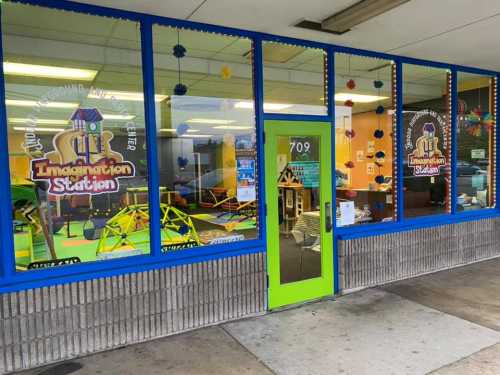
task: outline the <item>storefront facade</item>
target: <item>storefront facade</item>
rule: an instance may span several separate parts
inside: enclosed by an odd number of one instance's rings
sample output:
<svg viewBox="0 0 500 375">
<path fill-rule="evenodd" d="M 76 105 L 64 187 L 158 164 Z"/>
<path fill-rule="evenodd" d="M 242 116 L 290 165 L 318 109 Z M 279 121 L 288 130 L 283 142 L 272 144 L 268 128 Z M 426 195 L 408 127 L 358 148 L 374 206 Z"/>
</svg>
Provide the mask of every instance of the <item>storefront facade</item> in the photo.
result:
<svg viewBox="0 0 500 375">
<path fill-rule="evenodd" d="M 69 2 L 45 0 L 1 1 L 0 138 L 0 325 L 0 373 L 28 368 L 226 321 L 264 313 L 269 310 L 499 256 L 500 217 L 496 199 L 498 164 L 497 145 L 498 72 L 392 55 Z"/>
</svg>

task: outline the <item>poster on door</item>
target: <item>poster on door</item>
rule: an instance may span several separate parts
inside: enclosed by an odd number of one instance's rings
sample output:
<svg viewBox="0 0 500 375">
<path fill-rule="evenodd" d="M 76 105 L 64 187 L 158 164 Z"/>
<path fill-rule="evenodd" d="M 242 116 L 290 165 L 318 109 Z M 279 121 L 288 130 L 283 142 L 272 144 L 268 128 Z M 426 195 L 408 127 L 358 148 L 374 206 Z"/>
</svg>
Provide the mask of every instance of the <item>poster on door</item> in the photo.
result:
<svg viewBox="0 0 500 375">
<path fill-rule="evenodd" d="M 255 169 L 255 159 L 238 158 L 237 161 L 237 197 L 238 201 L 243 202 L 253 201 L 256 200 L 256 192 Z"/>
</svg>

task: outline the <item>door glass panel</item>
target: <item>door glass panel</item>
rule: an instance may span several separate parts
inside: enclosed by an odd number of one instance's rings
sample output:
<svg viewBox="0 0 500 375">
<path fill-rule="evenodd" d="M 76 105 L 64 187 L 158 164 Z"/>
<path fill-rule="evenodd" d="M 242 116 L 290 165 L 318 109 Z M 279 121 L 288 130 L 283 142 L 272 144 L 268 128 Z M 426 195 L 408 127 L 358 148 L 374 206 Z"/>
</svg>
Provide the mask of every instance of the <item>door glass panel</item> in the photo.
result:
<svg viewBox="0 0 500 375">
<path fill-rule="evenodd" d="M 277 136 L 278 216 L 280 234 L 280 280 L 281 284 L 304 280 L 321 276 L 321 237 L 320 214 L 322 205 L 320 199 L 320 136 Z"/>
</svg>

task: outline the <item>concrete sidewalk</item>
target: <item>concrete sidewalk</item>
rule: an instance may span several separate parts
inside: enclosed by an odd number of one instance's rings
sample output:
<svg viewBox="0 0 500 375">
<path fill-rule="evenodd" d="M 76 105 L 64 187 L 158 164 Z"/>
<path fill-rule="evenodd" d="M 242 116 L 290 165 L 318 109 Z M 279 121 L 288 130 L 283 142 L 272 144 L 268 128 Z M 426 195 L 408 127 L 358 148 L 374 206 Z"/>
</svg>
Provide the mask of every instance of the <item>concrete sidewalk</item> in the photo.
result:
<svg viewBox="0 0 500 375">
<path fill-rule="evenodd" d="M 498 292 L 500 284 L 500 258 L 481 263 L 393 284 L 383 288 L 370 289 L 339 298 L 335 301 L 325 301 L 263 316 L 204 329 L 95 355 L 71 362 L 31 371 L 24 374 L 62 375 L 113 374 L 121 375 L 196 374 L 301 374 L 398 375 L 402 374 L 475 375 L 500 374 L 500 296 Z"/>
</svg>

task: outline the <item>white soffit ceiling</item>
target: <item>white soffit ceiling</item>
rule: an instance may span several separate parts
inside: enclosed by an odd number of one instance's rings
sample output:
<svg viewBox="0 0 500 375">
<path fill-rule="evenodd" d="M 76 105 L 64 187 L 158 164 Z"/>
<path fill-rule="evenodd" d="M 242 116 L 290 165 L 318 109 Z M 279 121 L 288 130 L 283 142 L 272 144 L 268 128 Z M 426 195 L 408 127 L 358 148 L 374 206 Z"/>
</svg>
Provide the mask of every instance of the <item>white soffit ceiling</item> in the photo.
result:
<svg viewBox="0 0 500 375">
<path fill-rule="evenodd" d="M 325 42 L 420 58 L 473 66 L 500 71 L 500 42 L 498 42 L 498 30 L 500 30 L 500 0 L 412 0 L 386 13 L 361 24 L 346 34 L 339 36 L 292 27 L 299 21 L 305 19 L 315 21 L 319 21 L 357 2 L 359 0 L 311 0 L 307 1 L 273 0 L 165 0 L 80 0 L 80 2 L 202 22 Z"/>
</svg>

